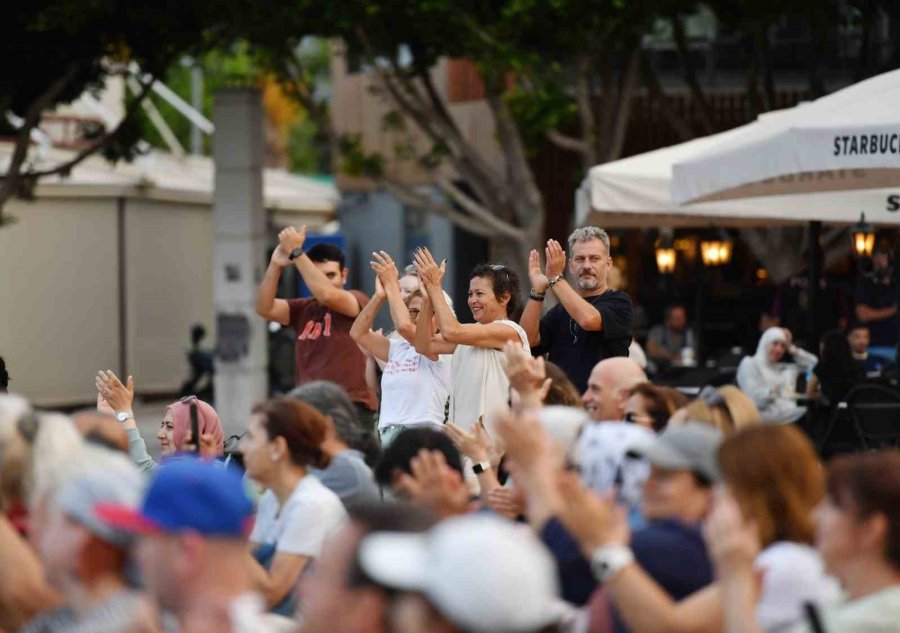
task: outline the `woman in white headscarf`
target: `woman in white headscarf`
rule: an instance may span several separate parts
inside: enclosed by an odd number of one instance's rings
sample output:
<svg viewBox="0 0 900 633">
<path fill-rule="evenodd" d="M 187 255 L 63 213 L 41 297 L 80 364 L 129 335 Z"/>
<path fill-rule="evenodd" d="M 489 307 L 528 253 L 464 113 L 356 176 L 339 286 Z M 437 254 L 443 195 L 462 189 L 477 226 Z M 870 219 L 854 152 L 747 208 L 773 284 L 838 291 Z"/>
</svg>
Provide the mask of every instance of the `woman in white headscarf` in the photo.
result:
<svg viewBox="0 0 900 633">
<path fill-rule="evenodd" d="M 817 362 L 816 356 L 793 345 L 790 331 L 782 328 L 773 327 L 766 330 L 760 339 L 756 353 L 752 356 L 744 357 L 739 365 L 736 378 L 739 388 L 751 398 L 758 408 L 762 419 L 769 422 L 784 423 L 794 422 L 804 415 L 806 408 L 797 406 L 795 398 L 795 385 L 798 369 L 805 372 L 815 366 Z M 796 366 L 785 364 L 781 362 L 787 351 L 793 356 Z"/>
</svg>

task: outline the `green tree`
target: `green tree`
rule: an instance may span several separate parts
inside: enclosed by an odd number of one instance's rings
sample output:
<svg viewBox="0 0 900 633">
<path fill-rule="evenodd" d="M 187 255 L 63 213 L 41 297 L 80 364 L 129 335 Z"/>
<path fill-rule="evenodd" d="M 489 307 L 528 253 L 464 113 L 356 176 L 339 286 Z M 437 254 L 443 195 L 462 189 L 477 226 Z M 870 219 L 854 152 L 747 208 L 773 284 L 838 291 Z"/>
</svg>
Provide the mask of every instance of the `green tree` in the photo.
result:
<svg viewBox="0 0 900 633">
<path fill-rule="evenodd" d="M 200 0 L 165 0 L 160 3 L 137 3 L 97 0 L 87 3 L 70 0 L 35 0 L 23 4 L 9 5 L 3 11 L 5 34 L 0 65 L 0 109 L 14 120 L 15 146 L 0 188 L 0 222 L 4 205 L 12 196 L 28 196 L 38 178 L 51 174 L 65 174 L 90 155 L 102 150 L 110 158 L 130 157 L 142 130 L 137 114 L 140 103 L 150 91 L 152 83 L 183 54 L 197 54 L 221 41 L 226 19 L 218 8 Z M 128 100 L 125 118 L 112 129 L 85 130 L 91 145 L 66 163 L 46 169 L 36 169 L 28 163 L 28 149 L 32 131 L 39 127 L 45 113 L 80 96 L 85 91 L 100 91 L 109 77 L 131 75 L 134 63 L 140 68 L 138 94 Z"/>
</svg>

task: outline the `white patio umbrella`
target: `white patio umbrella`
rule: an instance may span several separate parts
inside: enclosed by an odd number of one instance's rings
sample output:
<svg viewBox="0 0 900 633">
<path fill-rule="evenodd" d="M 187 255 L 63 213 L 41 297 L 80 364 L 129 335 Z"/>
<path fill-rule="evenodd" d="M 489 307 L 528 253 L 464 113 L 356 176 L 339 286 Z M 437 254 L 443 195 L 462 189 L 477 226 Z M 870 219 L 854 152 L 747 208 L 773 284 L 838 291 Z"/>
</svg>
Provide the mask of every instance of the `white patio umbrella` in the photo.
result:
<svg viewBox="0 0 900 633">
<path fill-rule="evenodd" d="M 823 192 L 856 191 L 849 202 L 860 200 L 858 191 L 891 187 L 900 188 L 900 69 L 871 78 L 819 99 L 759 120 L 720 136 L 700 151 L 677 159 L 672 166 L 672 199 L 679 204 L 742 198 L 759 194 L 759 189 L 777 179 L 787 194 L 815 194 Z M 860 207 L 856 204 L 846 211 L 858 218 Z M 868 217 L 873 217 L 876 209 L 864 209 Z M 814 219 L 830 220 L 830 212 Z"/>
<path fill-rule="evenodd" d="M 711 224 L 734 226 L 766 226 L 775 223 L 799 224 L 814 221 L 836 224 L 853 224 L 865 211 L 867 221 L 877 225 L 900 225 L 900 173 L 893 170 L 854 169 L 789 174 L 737 187 L 720 196 L 714 195 L 703 201 L 679 204 L 673 198 L 673 174 L 677 165 L 693 164 L 709 155 L 716 148 L 733 146 L 739 139 L 753 137 L 757 130 L 788 118 L 794 120 L 798 113 L 812 105 L 804 105 L 763 115 L 757 121 L 728 131 L 593 167 L 576 195 L 576 220 L 578 225 L 593 224 L 609 227 L 633 226 L 637 223 L 649 226 L 707 226 Z M 883 184 L 886 170 L 893 186 Z"/>
</svg>

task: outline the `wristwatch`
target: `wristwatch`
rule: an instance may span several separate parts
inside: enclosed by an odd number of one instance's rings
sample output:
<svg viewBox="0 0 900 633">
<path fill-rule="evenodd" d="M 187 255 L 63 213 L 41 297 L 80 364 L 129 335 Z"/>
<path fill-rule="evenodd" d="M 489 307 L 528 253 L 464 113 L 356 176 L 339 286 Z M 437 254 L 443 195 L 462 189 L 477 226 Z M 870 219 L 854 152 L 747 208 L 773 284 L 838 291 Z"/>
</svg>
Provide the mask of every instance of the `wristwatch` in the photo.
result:
<svg viewBox="0 0 900 633">
<path fill-rule="evenodd" d="M 559 275 L 553 277 L 548 280 L 548 286 L 551 288 L 557 283 L 561 280 L 562 280 L 564 276 L 563 274 L 559 274 Z"/>
<path fill-rule="evenodd" d="M 487 471 L 491 469 L 491 465 L 489 461 L 484 461 L 477 463 L 473 464 L 473 470 L 476 475 L 480 474 Z"/>
<path fill-rule="evenodd" d="M 120 411 L 115 413 L 116 420 L 121 423 L 123 423 L 129 419 L 134 419 L 133 413 L 129 411 Z"/>
<path fill-rule="evenodd" d="M 297 248 L 293 249 L 289 255 L 288 260 L 293 261 L 303 254 L 302 246 Z"/>
<path fill-rule="evenodd" d="M 616 575 L 621 569 L 634 562 L 634 556 L 632 550 L 627 545 L 604 545 L 595 550 L 591 557 L 590 565 L 592 573 L 597 581 L 602 584 L 608 581 Z"/>
</svg>

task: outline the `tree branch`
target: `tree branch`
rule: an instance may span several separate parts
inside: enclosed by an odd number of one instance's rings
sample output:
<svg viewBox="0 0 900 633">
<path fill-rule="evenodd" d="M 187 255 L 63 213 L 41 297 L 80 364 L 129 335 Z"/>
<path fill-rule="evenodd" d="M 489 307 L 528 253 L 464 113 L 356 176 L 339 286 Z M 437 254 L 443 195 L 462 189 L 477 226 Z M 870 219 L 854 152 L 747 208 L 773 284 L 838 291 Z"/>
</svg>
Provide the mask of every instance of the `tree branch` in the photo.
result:
<svg viewBox="0 0 900 633">
<path fill-rule="evenodd" d="M 546 138 L 555 145 L 565 150 L 580 154 L 584 154 L 589 151 L 589 145 L 586 141 L 577 139 L 564 134 L 555 129 L 550 129 L 545 134 Z"/>
<path fill-rule="evenodd" d="M 620 157 L 623 149 L 631 110 L 631 102 L 639 74 L 639 64 L 641 56 L 640 40 L 636 40 L 633 45 L 627 66 L 621 78 L 621 83 L 618 92 L 611 140 L 606 145 L 606 150 L 604 154 L 604 163 Z"/>
<path fill-rule="evenodd" d="M 597 133 L 596 115 L 592 99 L 593 94 L 592 85 L 593 78 L 592 73 L 593 64 L 588 54 L 578 55 L 576 62 L 575 97 L 581 127 L 583 150 L 581 151 L 583 167 L 585 171 L 597 164 L 599 141 Z"/>
<path fill-rule="evenodd" d="M 29 107 L 16 140 L 15 148 L 6 172 L 3 177 L 3 183 L 0 189 L 0 217 L 2 217 L 2 210 L 7 200 L 16 193 L 23 178 L 21 171 L 22 166 L 27 156 L 30 143 L 30 134 L 40 121 L 44 111 L 46 110 L 74 76 L 78 66 L 73 63 L 67 68 L 65 72 L 46 89 Z"/>
<path fill-rule="evenodd" d="M 431 212 L 446 218 L 461 228 L 473 234 L 489 239 L 495 238 L 499 235 L 480 222 L 454 209 L 450 206 L 437 202 L 430 197 L 414 190 L 409 186 L 387 177 L 377 179 L 382 184 L 404 204 Z"/>
<path fill-rule="evenodd" d="M 524 232 L 518 228 L 494 215 L 483 206 L 479 204 L 454 184 L 448 178 L 437 178 L 436 183 L 452 200 L 472 216 L 497 233 L 515 240 L 521 240 L 525 238 Z"/>
<path fill-rule="evenodd" d="M 695 135 L 688 122 L 674 112 L 673 108 L 669 107 L 668 99 L 655 70 L 647 55 L 643 54 L 641 63 L 644 82 L 650 97 L 659 104 L 662 115 L 665 120 L 683 142 L 692 139 Z"/>
<path fill-rule="evenodd" d="M 105 134 L 97 141 L 89 147 L 78 153 L 74 158 L 51 169 L 40 171 L 29 172 L 23 175 L 23 178 L 36 179 L 50 175 L 65 174 L 69 172 L 76 166 L 98 151 L 118 134 L 149 93 L 156 79 L 152 77 L 147 81 L 141 82 L 140 91 L 126 109 L 123 117 L 113 130 Z"/>
<path fill-rule="evenodd" d="M 675 13 L 672 17 L 673 34 L 684 75 L 685 80 L 688 85 L 692 98 L 696 103 L 699 109 L 701 129 L 704 135 L 713 133 L 711 109 L 696 73 L 693 63 L 690 57 L 690 51 L 683 22 L 679 14 Z"/>
<path fill-rule="evenodd" d="M 517 223 L 525 230 L 536 225 L 542 227 L 544 218 L 542 194 L 536 185 L 520 134 L 507 105 L 503 98 L 503 89 L 496 78 L 486 79 L 486 101 L 494 116 L 498 140 L 505 156 L 508 176 L 506 191 L 510 194 L 507 201 L 513 207 Z"/>
</svg>

